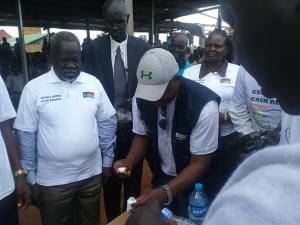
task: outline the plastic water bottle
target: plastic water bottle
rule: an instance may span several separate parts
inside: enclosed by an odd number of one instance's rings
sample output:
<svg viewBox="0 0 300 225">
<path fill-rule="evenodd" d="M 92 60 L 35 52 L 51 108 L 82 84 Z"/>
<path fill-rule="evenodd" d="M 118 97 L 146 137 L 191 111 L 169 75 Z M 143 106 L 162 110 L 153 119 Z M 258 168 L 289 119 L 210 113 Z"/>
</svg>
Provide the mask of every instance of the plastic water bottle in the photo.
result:
<svg viewBox="0 0 300 225">
<path fill-rule="evenodd" d="M 203 185 L 200 183 L 196 183 L 195 186 L 195 190 L 190 194 L 189 199 L 189 204 L 188 209 L 189 219 L 195 222 L 196 223 L 201 223 L 203 220 L 207 212 L 208 206 L 208 200 L 206 195 L 203 190 Z"/>
<path fill-rule="evenodd" d="M 181 217 L 176 216 L 167 208 L 163 208 L 161 211 L 161 215 L 163 220 L 165 221 L 170 220 L 174 221 L 178 224 L 176 225 L 197 225 L 194 222 L 188 219 Z"/>
<path fill-rule="evenodd" d="M 136 199 L 134 197 L 130 197 L 129 199 L 128 197 L 127 204 L 127 210 L 125 211 L 129 212 L 132 208 L 132 204 L 136 203 Z"/>
</svg>

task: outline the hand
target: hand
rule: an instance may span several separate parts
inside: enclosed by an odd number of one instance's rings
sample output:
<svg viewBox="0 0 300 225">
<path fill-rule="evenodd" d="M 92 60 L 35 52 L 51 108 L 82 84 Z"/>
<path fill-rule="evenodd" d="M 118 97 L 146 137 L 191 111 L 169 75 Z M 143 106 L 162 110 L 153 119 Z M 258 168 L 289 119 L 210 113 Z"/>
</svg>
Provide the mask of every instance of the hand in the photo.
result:
<svg viewBox="0 0 300 225">
<path fill-rule="evenodd" d="M 31 186 L 32 196 L 32 204 L 38 207 L 39 209 L 41 205 L 40 202 L 40 198 L 41 192 L 40 188 L 38 184 L 34 184 Z"/>
<path fill-rule="evenodd" d="M 112 168 L 110 167 L 103 167 L 102 170 L 102 183 L 105 184 L 107 183 L 109 179 L 112 175 Z"/>
<path fill-rule="evenodd" d="M 31 196 L 32 194 L 29 186 L 27 182 L 26 177 L 25 175 L 20 175 L 16 177 L 16 181 L 15 186 L 16 184 L 17 202 L 18 208 L 22 210 L 27 208 L 31 203 Z"/>
<path fill-rule="evenodd" d="M 133 165 L 133 164 L 130 160 L 126 159 L 121 159 L 123 160 L 119 160 L 115 162 L 113 166 L 114 172 L 118 177 L 122 178 L 126 178 L 130 177 Z M 120 173 L 119 168 L 121 168 L 124 167 L 125 169 L 125 171 Z"/>
<path fill-rule="evenodd" d="M 134 208 L 144 205 L 150 201 L 155 200 L 156 200 L 161 204 L 165 203 L 167 200 L 167 196 L 165 192 L 165 191 L 160 188 L 155 188 L 157 189 L 154 189 L 149 192 L 147 192 L 142 195 L 136 199 L 136 203 L 135 203 L 131 206 Z"/>
</svg>

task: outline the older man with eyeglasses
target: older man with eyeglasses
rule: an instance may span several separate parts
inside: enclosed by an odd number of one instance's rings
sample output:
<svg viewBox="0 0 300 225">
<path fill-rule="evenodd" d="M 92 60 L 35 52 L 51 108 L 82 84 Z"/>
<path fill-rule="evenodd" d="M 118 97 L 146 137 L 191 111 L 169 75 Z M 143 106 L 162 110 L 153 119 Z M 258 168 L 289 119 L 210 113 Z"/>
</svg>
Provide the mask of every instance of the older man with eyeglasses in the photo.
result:
<svg viewBox="0 0 300 225">
<path fill-rule="evenodd" d="M 193 81 L 178 76 L 178 65 L 173 55 L 169 52 L 160 48 L 156 48 L 146 52 L 142 58 L 138 67 L 137 74 L 138 84 L 132 109 L 133 113 L 133 131 L 135 135 L 130 151 L 126 158 L 115 162 L 114 167 L 115 173 L 125 177 L 130 175 L 131 170 L 145 155 L 149 163 L 153 176 L 152 184 L 153 188 L 150 193 L 146 193 L 138 198 L 137 203 L 133 206 L 140 206 L 153 199 L 157 200 L 161 203 L 168 204 L 176 215 L 186 216 L 188 196 L 194 183 L 202 178 L 212 159 L 213 153 L 218 147 L 219 118 L 218 113 L 218 107 L 219 97 L 207 88 Z"/>
</svg>

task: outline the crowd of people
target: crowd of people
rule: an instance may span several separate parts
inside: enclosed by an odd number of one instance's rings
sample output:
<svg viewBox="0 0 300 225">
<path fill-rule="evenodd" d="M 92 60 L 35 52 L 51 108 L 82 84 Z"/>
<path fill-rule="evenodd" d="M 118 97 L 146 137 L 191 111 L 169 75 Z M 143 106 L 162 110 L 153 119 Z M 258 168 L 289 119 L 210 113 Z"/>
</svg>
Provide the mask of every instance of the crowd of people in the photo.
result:
<svg viewBox="0 0 300 225">
<path fill-rule="evenodd" d="M 208 35 L 201 60 L 191 60 L 191 52 L 188 47 L 188 36 L 184 33 L 174 33 L 167 48 L 152 48 L 147 42 L 126 33 L 128 14 L 123 0 L 107 0 L 103 7 L 103 16 L 108 33 L 85 44 L 83 59 L 79 39 L 71 32 L 59 32 L 52 37 L 49 53 L 52 65 L 51 69 L 27 83 L 24 88 L 14 81 L 15 77 L 22 76 L 20 67 L 13 67 L 12 74 L 6 77 L 7 88 L 0 76 L 0 162 L 2 169 L 0 176 L 0 225 L 18 225 L 18 209 L 24 209 L 32 204 L 39 208 L 43 225 L 67 225 L 71 224 L 98 225 L 100 214 L 100 193 L 103 186 L 106 217 L 109 222 L 126 210 L 126 200 L 132 196 L 136 198 L 135 209 L 127 224 L 164 224 L 157 211 L 158 206 L 167 205 L 176 215 L 187 217 L 188 197 L 195 183 L 199 181 L 203 184 L 209 200 L 209 211 L 204 221 L 204 225 L 255 224 L 298 224 L 299 218 L 299 155 L 299 117 L 300 109 L 298 89 L 300 83 L 297 68 L 297 58 L 281 56 L 290 54 L 298 48 L 300 20 L 300 3 L 296 0 L 285 3 L 276 0 L 268 1 L 254 1 L 246 5 L 240 0 L 221 0 L 222 16 L 234 29 L 236 51 L 241 65 L 234 64 L 231 38 L 224 31 L 216 29 Z M 141 194 L 141 183 L 144 158 L 148 163 L 153 176 L 151 190 Z M 278 29 L 286 35 L 278 38 Z M 16 97 L 12 93 L 22 94 L 20 100 Z M 285 45 L 278 45 L 279 41 L 285 41 Z M 2 66 L 2 73 L 8 69 Z M 14 119 L 12 131 L 10 123 Z"/>
</svg>

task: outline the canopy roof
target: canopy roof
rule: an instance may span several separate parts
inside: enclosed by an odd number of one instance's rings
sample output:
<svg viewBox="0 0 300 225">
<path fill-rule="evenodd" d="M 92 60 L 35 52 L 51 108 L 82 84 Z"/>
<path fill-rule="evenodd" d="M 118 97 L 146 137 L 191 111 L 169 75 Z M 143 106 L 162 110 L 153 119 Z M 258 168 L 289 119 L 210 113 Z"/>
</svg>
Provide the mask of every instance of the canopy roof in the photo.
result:
<svg viewBox="0 0 300 225">
<path fill-rule="evenodd" d="M 90 25 L 90 29 L 95 30 L 104 30 L 104 25 L 102 17 L 102 6 L 104 2 L 103 0 L 22 0 L 22 9 L 24 26 L 43 27 L 52 27 L 70 29 L 86 29 L 86 20 L 88 19 Z M 196 13 L 199 8 L 203 7 L 212 6 L 218 4 L 218 0 L 155 0 L 155 22 L 160 23 L 166 20 L 171 20 L 186 15 Z M 152 0 L 133 0 L 134 15 L 135 31 L 144 32 L 148 32 L 150 28 L 151 18 Z M 0 2 L 0 25 L 5 25 L 16 26 L 18 21 L 17 16 L 16 1 L 12 0 Z"/>
</svg>

